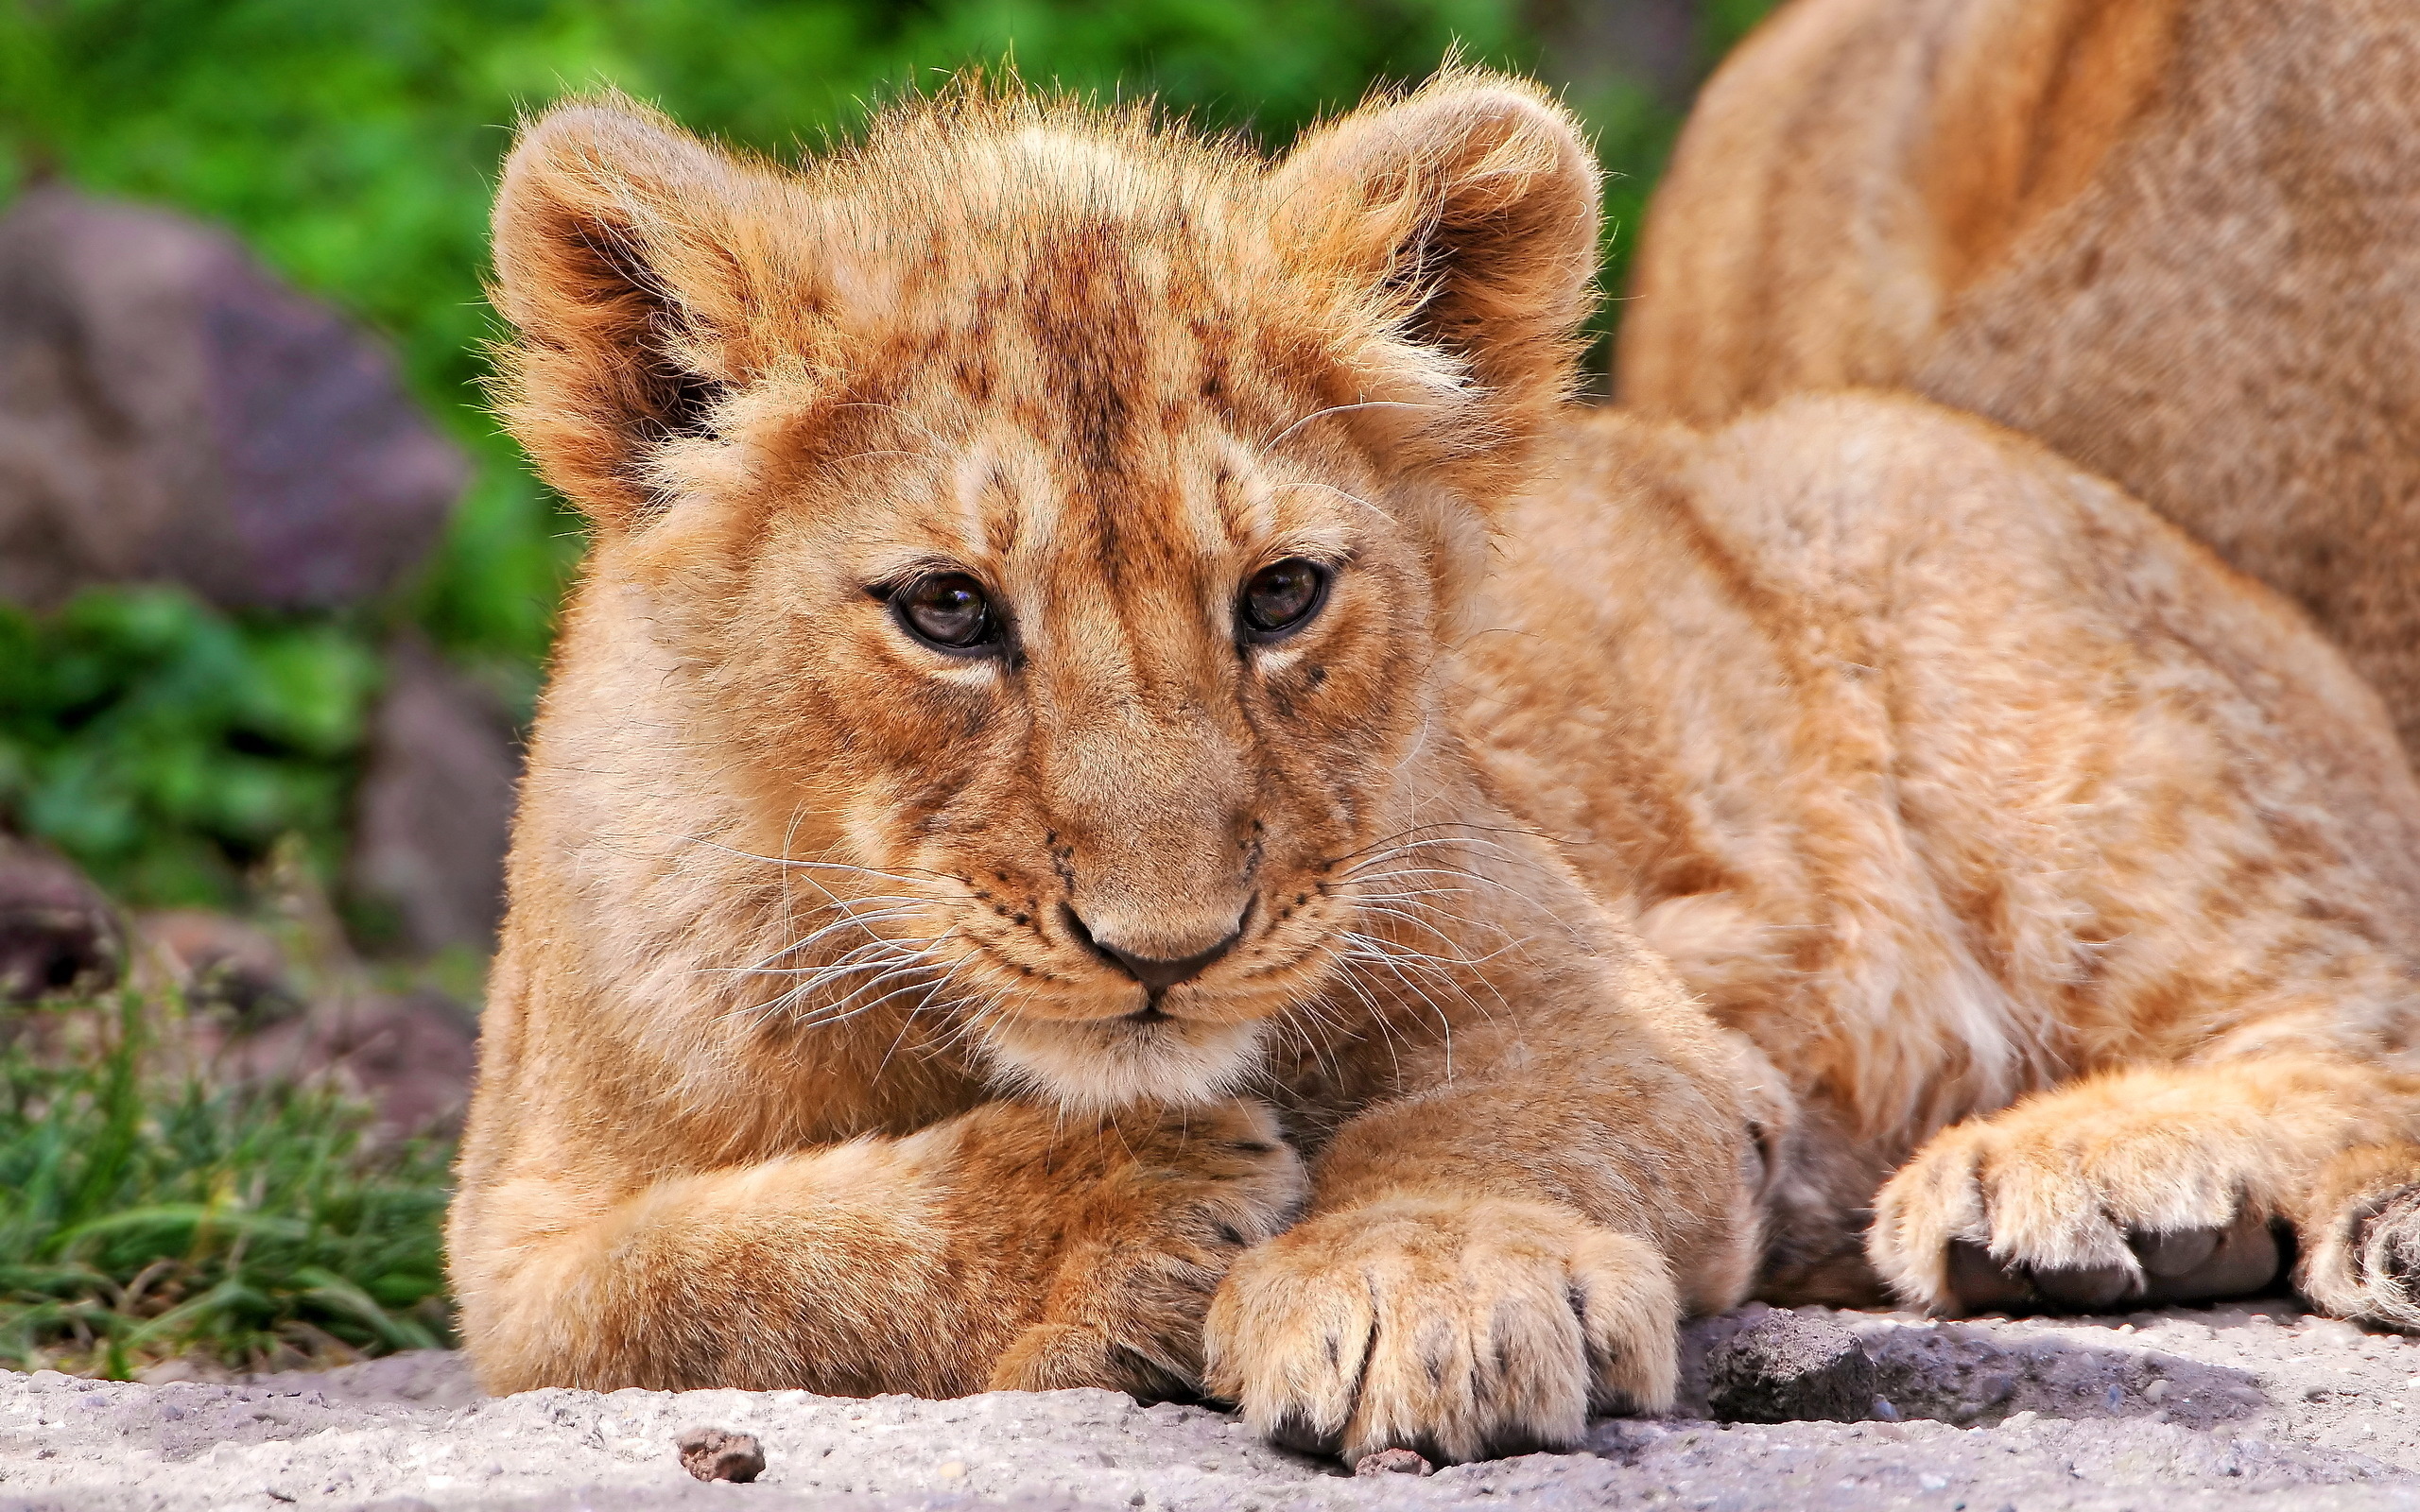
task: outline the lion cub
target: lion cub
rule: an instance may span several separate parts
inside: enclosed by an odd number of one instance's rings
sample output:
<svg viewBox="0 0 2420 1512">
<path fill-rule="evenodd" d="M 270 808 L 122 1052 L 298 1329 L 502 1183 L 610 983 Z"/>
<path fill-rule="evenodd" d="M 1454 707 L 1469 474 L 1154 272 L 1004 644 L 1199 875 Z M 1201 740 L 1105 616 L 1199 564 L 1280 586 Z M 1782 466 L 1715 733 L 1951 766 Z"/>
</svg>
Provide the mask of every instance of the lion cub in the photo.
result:
<svg viewBox="0 0 2420 1512">
<path fill-rule="evenodd" d="M 1275 164 L 1120 113 L 971 88 L 889 115 L 864 144 L 794 174 L 716 151 L 623 102 L 566 106 L 529 127 L 507 168 L 495 218 L 510 424 L 596 529 L 535 736 L 450 1244 L 465 1338 L 490 1388 L 728 1385 L 934 1394 L 1085 1385 L 1231 1398 L 1264 1433 L 1346 1454 L 1403 1444 L 1446 1459 L 1575 1441 L 1591 1411 L 1669 1402 L 1678 1319 L 1749 1293 L 1775 1214 L 1776 1287 L 1866 1296 L 1859 1215 L 1894 1165 L 1871 1238 L 1879 1277 L 1930 1303 L 2248 1288 L 2276 1266 L 2272 1223 L 2300 1233 L 2305 1290 L 2340 1312 L 2402 1317 L 2412 1084 L 2384 1070 L 2407 1040 L 2420 803 L 2372 698 L 2293 615 L 2111 490 L 2008 435 L 1904 401 L 1825 400 L 1702 437 L 1565 408 L 1596 239 L 1595 168 L 1569 121 L 1529 85 L 1461 72 L 1325 127 Z"/>
<path fill-rule="evenodd" d="M 2298 600 L 2379 689 L 2410 751 L 2420 754 L 2420 9 L 2407 0 L 1794 0 L 1730 59 L 1702 96 L 1648 218 L 1620 339 L 1622 403 L 1708 424 L 1796 392 L 1848 384 L 1902 386 L 2021 429 L 2133 491 L 2238 566 Z"/>
</svg>

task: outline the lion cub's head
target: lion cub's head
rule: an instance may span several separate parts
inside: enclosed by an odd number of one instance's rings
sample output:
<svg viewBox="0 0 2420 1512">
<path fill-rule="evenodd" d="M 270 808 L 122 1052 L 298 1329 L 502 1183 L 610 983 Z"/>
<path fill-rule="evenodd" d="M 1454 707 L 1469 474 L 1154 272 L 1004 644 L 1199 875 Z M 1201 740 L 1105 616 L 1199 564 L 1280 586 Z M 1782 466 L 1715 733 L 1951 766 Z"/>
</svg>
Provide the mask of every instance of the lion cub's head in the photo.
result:
<svg viewBox="0 0 2420 1512">
<path fill-rule="evenodd" d="M 507 167 L 495 219 L 500 303 L 520 335 L 506 359 L 509 421 L 546 473 L 595 523 L 592 583 L 639 600 L 685 724 L 659 753 L 662 783 L 735 791 L 752 817 L 725 835 L 793 868 L 766 991 L 822 1021 L 887 1005 L 957 1016 L 1000 1066 L 1075 1104 L 1204 1095 L 1244 1066 L 1260 1022 L 1314 994 L 1370 903 L 1347 879 L 1354 858 L 1419 822 L 1421 753 L 1435 745 L 1431 662 L 1483 556 L 1486 513 L 1564 395 L 1594 260 L 1595 168 L 1566 118 L 1528 85 L 1461 73 L 1322 129 L 1277 163 L 1118 113 L 972 86 L 883 118 L 864 144 L 794 172 L 724 154 L 623 101 L 566 105 L 530 125 Z"/>
</svg>

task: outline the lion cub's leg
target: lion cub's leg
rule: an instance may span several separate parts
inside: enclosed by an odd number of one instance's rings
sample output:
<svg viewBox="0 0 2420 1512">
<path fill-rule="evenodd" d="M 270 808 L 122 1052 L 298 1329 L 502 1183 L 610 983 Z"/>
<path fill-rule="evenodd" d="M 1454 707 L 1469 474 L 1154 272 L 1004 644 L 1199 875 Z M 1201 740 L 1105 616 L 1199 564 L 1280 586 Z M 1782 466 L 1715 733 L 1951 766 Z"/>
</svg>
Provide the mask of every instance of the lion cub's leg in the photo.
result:
<svg viewBox="0 0 2420 1512">
<path fill-rule="evenodd" d="M 2293 1229 L 2306 1255 L 2297 1281 L 2315 1303 L 2348 1315 L 2395 1316 L 2386 1298 L 2406 1297 L 2394 1271 L 2405 1243 L 2420 1257 L 2420 1223 L 2405 1212 L 2420 1170 L 2412 1146 L 2400 1143 L 2420 1110 L 2412 1087 L 2377 1068 L 2316 1058 L 2280 1057 L 2105 1074 L 2042 1093 L 1991 1117 L 1971 1120 L 1937 1134 L 1880 1191 L 1868 1249 L 1882 1277 L 1907 1300 L 1951 1313 L 2042 1305 L 2083 1309 L 2252 1294 L 2275 1280 L 2283 1258 L 2272 1226 Z"/>
<path fill-rule="evenodd" d="M 469 1194 L 449 1238 L 465 1340 L 485 1385 L 499 1393 L 544 1386 L 804 1388 L 840 1396 L 905 1392 L 942 1398 L 985 1389 L 1097 1385 L 1163 1396 L 1199 1387 L 1201 1317 L 1234 1254 L 1279 1231 L 1304 1195 L 1303 1166 L 1265 1109 L 1247 1104 L 1134 1115 L 1090 1125 L 1029 1105 L 993 1104 L 903 1139 L 867 1139 L 749 1165 L 670 1177 L 603 1209 L 583 1208 L 562 1180 L 527 1177 Z"/>
<path fill-rule="evenodd" d="M 1607 993 L 1583 979 L 1507 985 L 1508 997 L 1528 986 L 1527 1022 L 1461 1025 L 1452 1053 L 1405 1050 L 1406 1096 L 1375 1105 L 1344 1125 L 1317 1156 L 1307 1216 L 1236 1261 L 1207 1317 L 1207 1383 L 1259 1432 L 1295 1448 L 1353 1458 L 1394 1446 L 1454 1461 L 1575 1444 L 1593 1410 L 1664 1410 L 1673 1399 L 1678 1370 L 1676 1327 L 1684 1315 L 1736 1305 L 1749 1286 L 1759 1246 L 1756 1120 L 1772 1113 L 1738 1049 L 1710 1033 L 1674 988 L 1637 972 Z"/>
</svg>

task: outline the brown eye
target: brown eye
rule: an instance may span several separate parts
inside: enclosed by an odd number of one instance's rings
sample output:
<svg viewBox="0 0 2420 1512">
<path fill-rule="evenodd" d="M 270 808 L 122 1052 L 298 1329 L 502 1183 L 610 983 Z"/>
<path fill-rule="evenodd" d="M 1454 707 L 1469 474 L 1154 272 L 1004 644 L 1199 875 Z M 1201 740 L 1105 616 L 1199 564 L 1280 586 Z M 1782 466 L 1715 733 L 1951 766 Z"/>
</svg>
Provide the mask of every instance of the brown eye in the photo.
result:
<svg viewBox="0 0 2420 1512">
<path fill-rule="evenodd" d="M 973 576 L 960 573 L 936 573 L 912 580 L 890 596 L 894 617 L 912 636 L 940 650 L 961 652 L 985 646 L 997 639 L 998 625 L 982 587 Z"/>
<path fill-rule="evenodd" d="M 1260 569 L 1245 584 L 1237 610 L 1247 630 L 1257 638 L 1276 637 L 1291 631 L 1307 622 L 1323 604 L 1329 579 L 1327 570 L 1305 558 L 1288 558 Z"/>
</svg>

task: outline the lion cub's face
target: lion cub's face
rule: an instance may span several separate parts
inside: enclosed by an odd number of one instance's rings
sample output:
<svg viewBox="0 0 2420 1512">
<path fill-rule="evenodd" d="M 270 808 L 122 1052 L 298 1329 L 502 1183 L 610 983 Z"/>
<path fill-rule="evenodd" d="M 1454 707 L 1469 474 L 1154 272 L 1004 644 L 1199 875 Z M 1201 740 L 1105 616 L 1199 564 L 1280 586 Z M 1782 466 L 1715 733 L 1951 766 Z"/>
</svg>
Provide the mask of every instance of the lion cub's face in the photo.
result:
<svg viewBox="0 0 2420 1512">
<path fill-rule="evenodd" d="M 959 1015 L 1002 1066 L 1075 1104 L 1206 1095 L 1246 1066 L 1258 1024 L 1314 995 L 1360 928 L 1369 899 L 1353 865 L 1409 824 L 1439 631 L 1483 538 L 1478 505 L 1560 383 L 1561 334 L 1578 305 L 1594 206 L 1560 120 L 1523 93 L 1494 84 L 1352 117 L 1279 167 L 1064 110 L 966 100 L 893 119 L 863 151 L 797 178 L 735 163 L 625 111 L 559 112 L 516 152 L 498 212 L 504 303 L 523 332 L 511 415 L 531 450 L 599 522 L 598 572 L 618 574 L 682 676 L 697 728 L 679 762 L 741 798 L 753 817 L 731 842 L 781 860 L 790 934 L 771 989 L 827 1021 L 889 1005 Z M 1455 174 L 1486 181 L 1485 260 L 1455 239 Z M 1562 190 L 1556 217 L 1505 189 L 1514 168 Z"/>
</svg>

